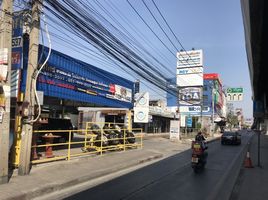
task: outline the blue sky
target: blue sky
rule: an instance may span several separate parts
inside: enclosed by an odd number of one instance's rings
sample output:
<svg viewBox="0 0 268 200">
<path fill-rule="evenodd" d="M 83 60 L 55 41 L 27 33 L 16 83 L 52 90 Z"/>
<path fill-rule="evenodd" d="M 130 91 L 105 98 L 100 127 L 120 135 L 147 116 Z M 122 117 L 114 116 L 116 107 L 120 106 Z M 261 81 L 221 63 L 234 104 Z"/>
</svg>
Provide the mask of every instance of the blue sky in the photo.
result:
<svg viewBox="0 0 268 200">
<path fill-rule="evenodd" d="M 240 103 L 234 103 L 234 107 L 242 108 L 246 117 L 252 117 L 251 89 L 245 48 L 244 33 L 240 2 L 239 0 L 169 0 L 154 0 L 169 24 L 172 28 L 176 35 L 180 40 L 186 50 L 191 50 L 191 48 L 199 49 L 203 49 L 204 55 L 204 73 L 219 73 L 225 87 L 244 87 L 244 101 Z M 123 21 L 111 8 L 108 0 L 100 0 L 99 2 L 108 10 L 112 12 L 115 18 L 139 41 L 143 44 L 145 48 L 157 57 L 159 52 L 169 61 L 163 60 L 163 63 L 175 73 L 176 66 L 175 49 L 172 56 L 140 19 L 127 2 L 126 0 L 116 0 L 112 1 L 120 12 L 121 17 L 126 17 L 131 23 L 135 25 L 135 31 L 133 31 L 133 26 Z M 129 0 L 132 4 L 150 25 L 151 27 L 163 41 L 166 44 L 172 49 L 172 46 L 154 21 L 146 9 L 141 0 Z M 80 54 L 69 49 L 64 49 L 64 53 L 68 54 L 104 69 L 113 70 L 113 66 L 104 66 L 87 57 Z M 151 0 L 144 0 L 168 33 L 174 43 L 180 49 L 181 49 L 172 36 L 157 13 L 153 5 Z M 140 34 L 144 39 L 149 40 L 154 46 L 154 50 L 141 40 Z M 117 71 L 120 75 L 133 80 L 138 77 L 129 76 L 129 74 Z M 53 43 L 53 48 L 62 50 L 61 42 L 57 40 L 57 43 Z M 164 97 L 152 92 L 152 98 L 162 98 Z M 96 3 L 92 0 L 92 4 L 98 8 Z"/>
</svg>

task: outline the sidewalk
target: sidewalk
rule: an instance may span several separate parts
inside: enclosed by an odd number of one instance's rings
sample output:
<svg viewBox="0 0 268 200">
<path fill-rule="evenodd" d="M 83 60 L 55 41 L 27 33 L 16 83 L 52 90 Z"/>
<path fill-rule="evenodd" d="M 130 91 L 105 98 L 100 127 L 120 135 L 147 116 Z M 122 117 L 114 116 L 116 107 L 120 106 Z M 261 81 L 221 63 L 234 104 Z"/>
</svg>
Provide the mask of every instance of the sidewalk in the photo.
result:
<svg viewBox="0 0 268 200">
<path fill-rule="evenodd" d="M 164 134 L 157 137 L 148 135 L 145 136 L 144 145 L 144 149 L 135 149 L 117 152 L 111 152 L 101 155 L 103 156 L 97 155 L 75 159 L 68 161 L 61 161 L 38 165 L 33 167 L 29 175 L 27 176 L 17 176 L 15 170 L 8 184 L 0 185 L 0 200 L 13 200 L 18 199 L 22 200 L 31 199 L 42 196 L 42 195 L 67 188 L 87 181 L 92 180 L 135 166 L 143 165 L 155 160 L 156 161 L 186 150 L 190 148 L 190 142 L 172 142 L 167 138 L 168 136 Z M 208 138 L 208 141 L 214 140 L 216 138 Z"/>
<path fill-rule="evenodd" d="M 257 200 L 261 200 L 268 199 L 268 194 L 267 190 L 268 184 L 268 136 L 261 134 L 260 139 L 260 161 L 261 167 L 258 167 L 258 136 L 259 135 L 255 134 L 252 140 L 250 148 L 250 157 L 252 161 L 254 168 L 245 168 L 242 166 L 239 177 L 237 181 L 232 195 L 230 199 L 233 200 L 250 200 L 252 199 Z"/>
</svg>

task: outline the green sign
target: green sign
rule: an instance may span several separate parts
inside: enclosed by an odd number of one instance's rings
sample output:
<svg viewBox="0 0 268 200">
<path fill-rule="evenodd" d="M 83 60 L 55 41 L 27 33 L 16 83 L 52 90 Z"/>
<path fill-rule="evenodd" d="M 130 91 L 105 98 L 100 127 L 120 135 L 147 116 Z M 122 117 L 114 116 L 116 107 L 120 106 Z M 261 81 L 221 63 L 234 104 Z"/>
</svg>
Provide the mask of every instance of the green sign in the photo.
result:
<svg viewBox="0 0 268 200">
<path fill-rule="evenodd" d="M 227 93 L 243 93 L 243 88 L 228 88 L 227 91 Z"/>
</svg>

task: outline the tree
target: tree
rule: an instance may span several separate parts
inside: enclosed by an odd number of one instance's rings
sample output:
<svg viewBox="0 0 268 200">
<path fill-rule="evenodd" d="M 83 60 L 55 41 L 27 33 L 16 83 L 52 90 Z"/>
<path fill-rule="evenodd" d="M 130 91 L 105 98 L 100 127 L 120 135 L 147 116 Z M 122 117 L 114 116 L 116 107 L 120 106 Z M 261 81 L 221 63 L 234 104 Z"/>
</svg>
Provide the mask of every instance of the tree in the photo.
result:
<svg viewBox="0 0 268 200">
<path fill-rule="evenodd" d="M 227 115 L 227 123 L 229 124 L 229 128 L 232 129 L 232 127 L 233 127 L 239 123 L 238 121 L 238 117 L 237 116 L 232 113 L 234 112 L 229 112 Z"/>
</svg>

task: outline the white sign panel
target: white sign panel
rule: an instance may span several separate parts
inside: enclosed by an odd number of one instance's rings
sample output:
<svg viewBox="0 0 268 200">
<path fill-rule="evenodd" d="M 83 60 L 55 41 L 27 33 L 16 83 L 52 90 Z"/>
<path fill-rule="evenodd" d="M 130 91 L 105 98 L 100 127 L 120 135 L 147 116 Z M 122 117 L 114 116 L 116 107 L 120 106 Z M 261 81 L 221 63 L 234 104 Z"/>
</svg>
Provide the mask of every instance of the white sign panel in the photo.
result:
<svg viewBox="0 0 268 200">
<path fill-rule="evenodd" d="M 136 93 L 135 96 L 135 107 L 149 107 L 149 93 L 147 92 L 143 92 L 145 93 Z"/>
<path fill-rule="evenodd" d="M 0 81 L 6 81 L 8 72 L 8 65 L 0 65 Z"/>
<path fill-rule="evenodd" d="M 191 68 L 177 68 L 177 75 L 185 75 L 190 74 L 203 73 L 203 67 L 193 67 Z"/>
<path fill-rule="evenodd" d="M 180 124 L 179 120 L 170 120 L 170 140 L 178 140 L 180 139 L 179 135 L 180 133 L 180 129 L 179 122 Z"/>
<path fill-rule="evenodd" d="M 115 85 L 115 98 L 120 100 L 122 101 L 131 102 L 132 92 L 132 90 L 125 87 L 119 85 Z"/>
<path fill-rule="evenodd" d="M 203 51 L 201 50 L 193 50 L 191 51 L 183 51 L 177 52 L 177 68 L 195 67 L 196 66 L 203 66 Z"/>
<path fill-rule="evenodd" d="M 196 74 L 189 74 L 181 75 L 177 75 L 177 84 L 179 87 L 194 86 L 203 86 L 203 73 L 198 73 Z"/>
<path fill-rule="evenodd" d="M 187 125 L 185 124 L 186 116 L 185 115 L 181 115 L 180 121 L 181 123 L 180 122 L 181 127 L 185 127 Z"/>
<path fill-rule="evenodd" d="M 201 112 L 201 106 L 180 106 L 179 108 L 181 113 L 192 113 Z"/>
<path fill-rule="evenodd" d="M 0 50 L 0 64 L 8 64 L 8 48 L 3 48 L 1 49 Z"/>
<path fill-rule="evenodd" d="M 243 93 L 227 93 L 227 98 L 226 98 L 228 102 L 233 101 L 243 101 Z"/>
<path fill-rule="evenodd" d="M 134 107 L 134 123 L 148 123 L 149 121 L 149 107 Z"/>
<path fill-rule="evenodd" d="M 18 97 L 19 85 L 19 80 L 20 70 L 12 70 L 11 73 L 11 97 Z"/>
</svg>

